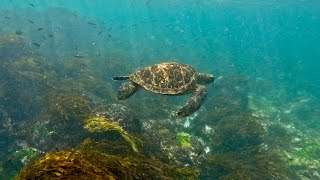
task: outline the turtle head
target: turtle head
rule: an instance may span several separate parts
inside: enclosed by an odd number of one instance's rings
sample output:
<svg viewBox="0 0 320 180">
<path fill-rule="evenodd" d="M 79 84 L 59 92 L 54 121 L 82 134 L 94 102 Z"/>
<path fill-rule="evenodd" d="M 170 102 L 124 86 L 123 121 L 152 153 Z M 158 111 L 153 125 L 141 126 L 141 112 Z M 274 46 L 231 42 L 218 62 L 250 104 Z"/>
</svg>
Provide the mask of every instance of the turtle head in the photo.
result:
<svg viewBox="0 0 320 180">
<path fill-rule="evenodd" d="M 215 78 L 214 75 L 207 73 L 197 73 L 197 83 L 200 84 L 204 85 L 209 84 L 213 82 L 214 82 Z"/>
</svg>

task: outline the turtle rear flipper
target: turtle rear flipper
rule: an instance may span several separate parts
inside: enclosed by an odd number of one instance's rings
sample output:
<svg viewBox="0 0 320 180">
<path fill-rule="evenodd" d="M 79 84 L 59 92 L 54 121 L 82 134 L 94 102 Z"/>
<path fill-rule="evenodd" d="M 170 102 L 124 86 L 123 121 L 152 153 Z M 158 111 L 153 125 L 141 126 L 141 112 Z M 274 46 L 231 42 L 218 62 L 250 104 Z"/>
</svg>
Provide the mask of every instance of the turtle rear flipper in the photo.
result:
<svg viewBox="0 0 320 180">
<path fill-rule="evenodd" d="M 177 116 L 179 118 L 185 117 L 190 115 L 192 114 L 200 108 L 203 103 L 205 99 L 207 94 L 207 90 L 206 87 L 201 85 L 197 85 L 196 89 L 193 91 L 192 95 L 188 100 L 184 107 L 183 107 L 178 111 Z"/>
<path fill-rule="evenodd" d="M 118 100 L 124 100 L 128 98 L 135 93 L 138 89 L 138 85 L 131 81 L 126 81 L 128 82 L 123 83 L 118 92 L 117 97 Z"/>
</svg>

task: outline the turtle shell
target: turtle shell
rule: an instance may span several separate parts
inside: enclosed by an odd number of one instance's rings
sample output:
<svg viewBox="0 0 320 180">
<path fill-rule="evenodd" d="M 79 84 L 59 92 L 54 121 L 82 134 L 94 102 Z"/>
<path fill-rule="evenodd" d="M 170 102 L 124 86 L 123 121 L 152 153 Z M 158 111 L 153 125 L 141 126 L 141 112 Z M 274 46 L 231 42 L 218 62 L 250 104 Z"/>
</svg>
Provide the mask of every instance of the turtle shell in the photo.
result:
<svg viewBox="0 0 320 180">
<path fill-rule="evenodd" d="M 193 67 L 189 65 L 172 62 L 166 62 L 146 67 L 136 72 L 129 76 L 129 79 L 143 87 L 145 89 L 155 93 L 164 94 L 174 95 L 183 94 L 187 93 L 195 87 L 196 81 L 196 71 Z"/>
</svg>

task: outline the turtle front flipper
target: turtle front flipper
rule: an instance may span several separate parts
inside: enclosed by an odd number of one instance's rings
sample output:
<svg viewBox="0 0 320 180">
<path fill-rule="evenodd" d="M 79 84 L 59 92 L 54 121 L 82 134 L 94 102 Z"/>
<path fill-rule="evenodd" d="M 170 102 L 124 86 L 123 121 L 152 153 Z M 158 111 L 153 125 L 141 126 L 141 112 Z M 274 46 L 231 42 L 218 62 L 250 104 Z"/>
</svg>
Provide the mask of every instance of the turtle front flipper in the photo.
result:
<svg viewBox="0 0 320 180">
<path fill-rule="evenodd" d="M 188 100 L 184 107 L 183 107 L 178 111 L 177 116 L 179 118 L 185 117 L 190 115 L 197 111 L 200 108 L 203 103 L 205 99 L 207 94 L 207 90 L 205 86 L 199 85 L 198 84 L 196 88 L 192 93 L 192 95 Z"/>
<path fill-rule="evenodd" d="M 128 82 L 123 83 L 118 92 L 117 97 L 118 100 L 124 100 L 128 98 L 135 93 L 138 89 L 138 85 L 131 81 L 126 81 Z"/>
</svg>

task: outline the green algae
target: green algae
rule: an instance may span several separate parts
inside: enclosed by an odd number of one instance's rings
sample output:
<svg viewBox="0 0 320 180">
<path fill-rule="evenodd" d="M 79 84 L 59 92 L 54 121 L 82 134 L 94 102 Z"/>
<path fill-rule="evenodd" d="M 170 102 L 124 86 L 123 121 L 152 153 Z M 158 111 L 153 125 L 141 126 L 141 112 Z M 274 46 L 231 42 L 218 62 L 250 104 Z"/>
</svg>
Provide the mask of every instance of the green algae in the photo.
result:
<svg viewBox="0 0 320 180">
<path fill-rule="evenodd" d="M 315 139 L 307 139 L 298 147 L 293 148 L 293 150 L 290 156 L 290 160 L 289 164 L 295 166 L 307 166 L 310 168 L 316 168 L 320 166 L 320 144 L 319 140 Z"/>
<path fill-rule="evenodd" d="M 25 149 L 23 150 L 19 150 L 15 152 L 13 156 L 15 159 L 19 159 L 25 164 L 26 164 L 30 161 L 37 157 L 40 153 L 39 152 L 32 149 Z"/>
<path fill-rule="evenodd" d="M 191 135 L 187 133 L 183 132 L 179 133 L 177 135 L 177 140 L 180 145 L 185 148 L 187 148 L 191 147 Z"/>
</svg>

